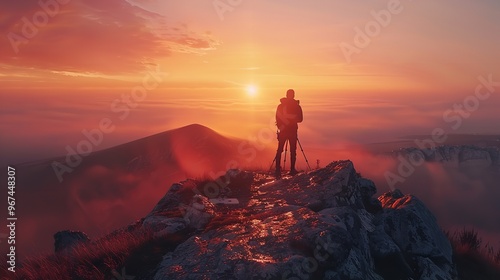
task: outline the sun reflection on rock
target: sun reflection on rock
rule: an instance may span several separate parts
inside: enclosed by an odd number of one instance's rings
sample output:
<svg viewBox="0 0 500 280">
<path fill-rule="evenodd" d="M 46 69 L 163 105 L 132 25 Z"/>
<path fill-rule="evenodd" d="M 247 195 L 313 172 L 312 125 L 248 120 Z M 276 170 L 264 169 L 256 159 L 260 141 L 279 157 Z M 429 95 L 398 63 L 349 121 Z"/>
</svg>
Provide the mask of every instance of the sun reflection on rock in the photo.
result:
<svg viewBox="0 0 500 280">
<path fill-rule="evenodd" d="M 247 279 L 363 279 L 382 280 L 374 271 L 371 249 L 376 248 L 383 253 L 385 243 L 398 252 L 399 248 L 385 232 L 383 225 L 375 225 L 374 215 L 367 210 L 381 211 L 380 202 L 376 203 L 369 199 L 377 192 L 372 182 L 359 177 L 350 161 L 338 161 L 325 168 L 277 180 L 264 174 L 245 174 L 245 178 L 255 176 L 252 180 L 239 180 L 243 183 L 232 185 L 249 191 L 240 192 L 240 204 L 235 206 L 215 206 L 217 213 L 203 230 L 177 246 L 176 250 L 166 255 L 154 279 Z M 370 237 L 380 243 L 373 246 L 370 242 Z"/>
</svg>

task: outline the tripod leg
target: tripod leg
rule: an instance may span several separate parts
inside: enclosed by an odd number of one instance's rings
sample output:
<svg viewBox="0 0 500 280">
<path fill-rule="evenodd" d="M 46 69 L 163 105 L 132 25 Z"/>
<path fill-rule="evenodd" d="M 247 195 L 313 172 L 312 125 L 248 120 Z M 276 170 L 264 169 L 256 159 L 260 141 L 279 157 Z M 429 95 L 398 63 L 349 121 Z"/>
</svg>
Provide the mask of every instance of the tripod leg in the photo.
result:
<svg viewBox="0 0 500 280">
<path fill-rule="evenodd" d="M 306 162 L 309 169 L 310 170 L 312 170 L 309 163 L 304 151 L 301 144 L 299 139 L 297 137 L 297 141 L 304 157 Z"/>
<path fill-rule="evenodd" d="M 271 172 L 272 168 L 273 167 L 275 162 L 276 162 L 276 155 L 275 158 L 273 160 L 271 165 L 269 169 L 269 172 Z"/>
</svg>

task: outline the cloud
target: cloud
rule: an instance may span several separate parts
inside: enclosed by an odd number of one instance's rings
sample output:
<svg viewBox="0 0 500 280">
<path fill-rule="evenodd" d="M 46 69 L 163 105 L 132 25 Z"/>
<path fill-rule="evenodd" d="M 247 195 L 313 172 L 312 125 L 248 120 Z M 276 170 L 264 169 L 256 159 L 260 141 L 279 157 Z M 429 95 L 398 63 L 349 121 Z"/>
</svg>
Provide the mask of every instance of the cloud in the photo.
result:
<svg viewBox="0 0 500 280">
<path fill-rule="evenodd" d="M 53 9 L 54 13 L 48 14 L 35 2 L 3 1 L 0 5 L 0 10 L 4 11 L 0 33 L 5 34 L 0 45 L 0 58 L 5 66 L 35 69 L 45 69 L 57 71 L 115 74 L 120 73 L 132 73 L 143 70 L 147 65 L 156 63 L 157 59 L 168 56 L 175 52 L 201 53 L 215 48 L 219 43 L 210 33 L 198 34 L 192 31 L 185 25 L 175 26 L 170 25 L 165 17 L 130 4 L 122 0 L 99 1 L 95 0 L 72 0 Z M 45 15 L 48 19 L 45 25 L 42 17 L 36 15 Z M 37 22 L 32 28 L 26 27 Z"/>
<path fill-rule="evenodd" d="M 202 54 L 210 50 L 214 50 L 220 43 L 208 32 L 200 35 L 196 33 L 192 32 L 188 30 L 187 26 L 183 25 L 182 27 L 178 28 L 172 28 L 162 35 L 168 43 L 168 48 L 173 52 Z"/>
</svg>

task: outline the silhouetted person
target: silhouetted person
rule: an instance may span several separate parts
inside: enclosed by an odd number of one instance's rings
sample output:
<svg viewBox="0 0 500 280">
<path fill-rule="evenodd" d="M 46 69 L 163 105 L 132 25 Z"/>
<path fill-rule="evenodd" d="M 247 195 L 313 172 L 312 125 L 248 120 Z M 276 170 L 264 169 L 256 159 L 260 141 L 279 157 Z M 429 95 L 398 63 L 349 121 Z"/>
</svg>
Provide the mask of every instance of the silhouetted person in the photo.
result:
<svg viewBox="0 0 500 280">
<path fill-rule="evenodd" d="M 281 98 L 281 104 L 277 106 L 276 115 L 276 124 L 278 128 L 278 147 L 276 157 L 276 177 L 281 177 L 281 168 L 280 164 L 281 160 L 281 155 L 286 142 L 287 141 L 289 142 L 291 158 L 290 156 L 291 166 L 290 175 L 295 175 L 297 172 L 295 168 L 297 143 L 298 135 L 297 137 L 298 123 L 303 122 L 303 113 L 299 101 L 294 99 L 295 97 L 295 93 L 293 89 L 289 89 L 286 94 L 286 98 Z"/>
</svg>

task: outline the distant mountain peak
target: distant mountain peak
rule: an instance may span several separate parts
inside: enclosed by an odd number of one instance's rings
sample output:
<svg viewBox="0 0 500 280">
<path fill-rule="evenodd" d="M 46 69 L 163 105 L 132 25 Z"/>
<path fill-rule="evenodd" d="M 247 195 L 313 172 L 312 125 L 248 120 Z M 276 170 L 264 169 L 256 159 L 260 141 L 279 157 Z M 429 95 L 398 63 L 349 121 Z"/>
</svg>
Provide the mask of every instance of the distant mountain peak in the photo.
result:
<svg viewBox="0 0 500 280">
<path fill-rule="evenodd" d="M 190 133 L 197 134 L 212 133 L 219 134 L 219 133 L 208 127 L 201 124 L 195 123 L 187 125 L 171 130 L 170 130 L 166 132 L 179 133 Z"/>
<path fill-rule="evenodd" d="M 208 127 L 198 123 L 194 123 L 192 124 L 186 125 L 182 127 L 181 127 L 177 129 L 196 129 L 209 130 L 214 131 Z"/>
</svg>

